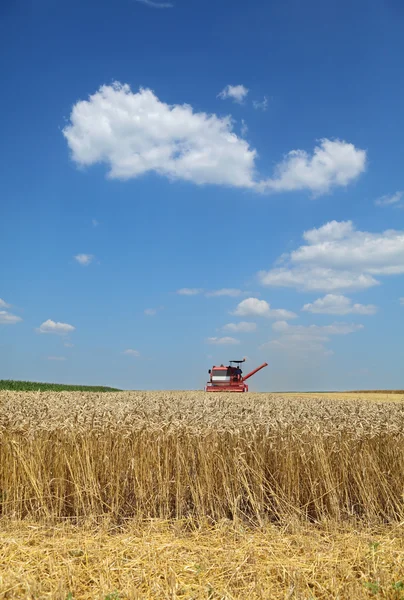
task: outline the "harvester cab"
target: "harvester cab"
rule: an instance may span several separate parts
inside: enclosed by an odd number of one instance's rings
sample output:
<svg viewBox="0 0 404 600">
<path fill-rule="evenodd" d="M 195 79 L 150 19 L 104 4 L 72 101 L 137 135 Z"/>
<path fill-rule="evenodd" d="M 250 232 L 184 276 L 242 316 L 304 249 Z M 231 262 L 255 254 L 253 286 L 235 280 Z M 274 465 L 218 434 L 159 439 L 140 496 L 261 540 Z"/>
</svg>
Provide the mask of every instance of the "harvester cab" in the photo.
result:
<svg viewBox="0 0 404 600">
<path fill-rule="evenodd" d="M 205 391 L 210 392 L 248 392 L 248 385 L 244 382 L 260 370 L 269 364 L 264 363 L 254 370 L 243 376 L 240 366 L 245 361 L 245 357 L 243 360 L 235 360 L 229 361 L 229 365 L 225 367 L 222 363 L 220 366 L 214 366 L 208 371 L 210 375 L 210 381 L 206 384 Z"/>
</svg>

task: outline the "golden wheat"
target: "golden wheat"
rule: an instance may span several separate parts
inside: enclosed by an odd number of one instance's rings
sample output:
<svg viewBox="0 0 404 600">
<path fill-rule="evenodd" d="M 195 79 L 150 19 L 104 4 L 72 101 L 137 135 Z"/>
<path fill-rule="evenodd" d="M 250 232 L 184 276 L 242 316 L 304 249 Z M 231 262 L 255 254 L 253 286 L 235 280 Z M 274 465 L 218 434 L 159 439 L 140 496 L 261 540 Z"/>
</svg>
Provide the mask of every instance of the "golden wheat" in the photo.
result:
<svg viewBox="0 0 404 600">
<path fill-rule="evenodd" d="M 53 519 L 108 519 L 120 524 L 131 519 L 190 519 L 197 523 L 207 518 L 215 522 L 225 518 L 262 526 L 266 522 L 282 523 L 295 519 L 320 522 L 326 520 L 377 523 L 404 521 L 404 403 L 373 402 L 367 398 L 353 400 L 257 394 L 245 395 L 208 395 L 201 392 L 143 392 L 102 394 L 73 392 L 57 393 L 23 393 L 1 392 L 0 399 L 0 504 L 3 516 L 16 518 Z"/>
</svg>

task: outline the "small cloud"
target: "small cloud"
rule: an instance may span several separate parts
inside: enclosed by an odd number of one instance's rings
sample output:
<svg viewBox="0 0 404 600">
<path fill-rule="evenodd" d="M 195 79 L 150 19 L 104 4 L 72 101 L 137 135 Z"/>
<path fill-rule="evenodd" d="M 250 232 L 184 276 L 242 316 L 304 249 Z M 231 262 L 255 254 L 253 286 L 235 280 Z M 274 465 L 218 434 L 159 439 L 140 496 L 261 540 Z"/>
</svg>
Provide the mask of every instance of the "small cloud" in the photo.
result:
<svg viewBox="0 0 404 600">
<path fill-rule="evenodd" d="M 192 296 L 197 295 L 203 292 L 203 290 L 198 288 L 182 288 L 176 291 L 176 293 L 179 295 Z"/>
<path fill-rule="evenodd" d="M 225 325 L 221 328 L 225 331 L 234 332 L 240 332 L 245 333 L 252 332 L 256 331 L 256 323 L 242 321 L 238 323 L 229 323 Z"/>
<path fill-rule="evenodd" d="M 218 97 L 224 100 L 229 98 L 238 103 L 242 103 L 249 91 L 244 85 L 237 85 L 233 86 L 228 84 L 218 95 Z"/>
<path fill-rule="evenodd" d="M 152 8 L 173 8 L 174 6 L 172 3 L 162 2 L 163 3 L 155 2 L 152 0 L 135 0 L 135 1 L 146 5 Z"/>
<path fill-rule="evenodd" d="M 49 318 L 48 320 L 41 324 L 39 328 L 36 331 L 41 334 L 50 334 L 65 335 L 74 331 L 75 327 L 69 324 L 60 322 L 55 322 Z"/>
<path fill-rule="evenodd" d="M 396 205 L 400 202 L 404 195 L 404 191 L 398 191 L 393 194 L 387 195 L 382 196 L 375 200 L 374 204 L 377 206 L 381 207 L 385 206 Z"/>
<path fill-rule="evenodd" d="M 68 348 L 70 348 L 74 347 L 74 344 L 73 344 L 69 342 L 64 342 L 64 344 L 63 345 Z"/>
<path fill-rule="evenodd" d="M 98 220 L 93 218 L 92 221 L 92 225 L 94 228 L 99 226 L 99 222 Z"/>
<path fill-rule="evenodd" d="M 65 361 L 66 359 L 66 357 L 62 356 L 48 356 L 47 359 L 51 361 Z"/>
<path fill-rule="evenodd" d="M 207 339 L 208 344 L 223 345 L 236 345 L 240 343 L 240 341 L 232 337 L 219 337 L 221 338 L 215 337 L 211 337 Z"/>
<path fill-rule="evenodd" d="M 81 265 L 83 266 L 87 266 L 93 261 L 94 257 L 93 255 L 89 254 L 79 254 L 75 256 L 74 255 L 75 260 Z"/>
<path fill-rule="evenodd" d="M 2 299 L 0 297 L 0 308 L 10 308 L 11 305 L 7 303 Z"/>
<path fill-rule="evenodd" d="M 268 107 L 268 101 L 267 97 L 264 96 L 264 98 L 262 101 L 258 101 L 254 100 L 253 102 L 253 106 L 255 110 L 259 110 L 266 111 Z"/>
<path fill-rule="evenodd" d="M 401 297 L 400 300 L 400 304 L 404 306 L 404 297 Z"/>
<path fill-rule="evenodd" d="M 377 311 L 377 307 L 374 305 L 353 304 L 351 299 L 343 295 L 327 294 L 323 298 L 319 298 L 312 303 L 306 304 L 303 306 L 302 311 L 320 314 L 344 315 L 349 314 L 374 315 Z"/>
<path fill-rule="evenodd" d="M 284 320 L 293 319 L 298 316 L 294 313 L 285 309 L 272 309 L 269 303 L 264 300 L 260 300 L 252 297 L 253 298 L 248 298 L 239 303 L 236 309 L 232 314 L 238 316 L 256 316 L 260 317 L 282 319 Z"/>
<path fill-rule="evenodd" d="M 123 354 L 135 357 L 140 357 L 140 352 L 136 350 L 132 349 L 126 349 L 123 353 Z"/>
<path fill-rule="evenodd" d="M 9 312 L 4 310 L 0 310 L 0 325 L 12 325 L 22 321 L 22 318 Z"/>
<path fill-rule="evenodd" d="M 155 316 L 157 313 L 158 312 L 157 309 L 151 308 L 149 308 L 144 310 L 144 314 L 148 316 Z"/>
<path fill-rule="evenodd" d="M 236 297 L 241 295 L 245 292 L 239 289 L 229 288 L 222 288 L 222 289 L 210 291 L 205 294 L 208 297 L 223 297 L 221 296 Z"/>
</svg>

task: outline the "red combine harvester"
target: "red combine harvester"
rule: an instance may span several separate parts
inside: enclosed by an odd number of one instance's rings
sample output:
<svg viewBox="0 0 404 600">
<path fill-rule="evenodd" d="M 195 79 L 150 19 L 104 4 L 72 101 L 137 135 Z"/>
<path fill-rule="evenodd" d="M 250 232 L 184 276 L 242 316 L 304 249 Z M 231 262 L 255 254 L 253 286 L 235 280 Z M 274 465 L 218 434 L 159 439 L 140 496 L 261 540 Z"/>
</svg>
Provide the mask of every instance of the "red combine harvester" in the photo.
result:
<svg viewBox="0 0 404 600">
<path fill-rule="evenodd" d="M 245 361 L 245 359 L 242 360 L 236 360 L 230 361 L 230 366 L 219 365 L 221 366 L 214 366 L 208 371 L 210 375 L 210 379 L 205 388 L 205 392 L 248 392 L 248 385 L 244 382 L 256 373 L 268 365 L 266 362 L 244 376 L 239 365 Z"/>
</svg>

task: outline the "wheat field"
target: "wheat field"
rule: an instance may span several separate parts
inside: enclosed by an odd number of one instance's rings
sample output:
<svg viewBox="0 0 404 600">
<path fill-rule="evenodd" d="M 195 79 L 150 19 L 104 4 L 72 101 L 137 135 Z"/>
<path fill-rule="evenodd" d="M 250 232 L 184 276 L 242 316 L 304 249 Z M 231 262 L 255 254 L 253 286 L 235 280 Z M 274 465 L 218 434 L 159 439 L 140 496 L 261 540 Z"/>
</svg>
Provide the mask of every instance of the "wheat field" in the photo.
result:
<svg viewBox="0 0 404 600">
<path fill-rule="evenodd" d="M 203 392 L 0 392 L 0 503 L 2 530 L 0 537 L 0 598 L 13 598 L 217 598 L 366 598 L 375 596 L 394 599 L 404 599 L 404 395 L 375 394 L 290 395 L 274 394 L 207 394 Z"/>
</svg>

